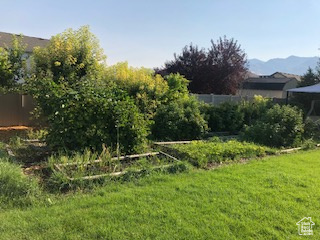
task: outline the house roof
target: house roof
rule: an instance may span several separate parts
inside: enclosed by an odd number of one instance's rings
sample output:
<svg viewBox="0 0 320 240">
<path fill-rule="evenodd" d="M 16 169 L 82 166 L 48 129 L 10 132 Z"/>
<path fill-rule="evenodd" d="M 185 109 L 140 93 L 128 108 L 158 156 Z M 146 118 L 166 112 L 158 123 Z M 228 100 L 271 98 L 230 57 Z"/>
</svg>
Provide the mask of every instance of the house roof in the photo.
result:
<svg viewBox="0 0 320 240">
<path fill-rule="evenodd" d="M 273 73 L 275 74 L 269 75 L 263 75 L 255 77 L 250 77 L 244 80 L 242 87 L 243 89 L 262 90 L 278 90 L 282 91 L 285 88 L 286 84 L 293 81 L 294 82 L 298 81 L 298 75 L 284 73 L 278 72 Z"/>
<path fill-rule="evenodd" d="M 299 81 L 301 81 L 301 76 L 299 75 L 287 73 L 280 72 L 276 72 L 271 75 L 269 76 L 273 76 L 272 77 L 276 75 L 281 75 L 285 78 L 294 78 L 298 80 Z"/>
<path fill-rule="evenodd" d="M 242 87 L 244 89 L 266 90 L 283 90 L 286 84 L 291 81 L 296 81 L 296 79 L 294 78 L 279 78 L 267 77 L 265 78 L 249 78 L 244 81 Z"/>
<path fill-rule="evenodd" d="M 245 80 L 245 82 L 256 83 L 286 83 L 292 80 L 292 78 L 278 78 L 270 77 L 262 78 L 258 77 L 260 78 L 249 78 Z"/>
<path fill-rule="evenodd" d="M 27 36 L 23 36 L 22 43 L 26 45 L 26 52 L 31 53 L 33 50 L 33 48 L 38 46 L 41 47 L 45 47 L 49 42 L 49 40 L 47 39 L 40 38 Z M 12 42 L 12 38 L 14 34 L 2 32 L 0 32 L 0 47 L 11 47 Z"/>
</svg>

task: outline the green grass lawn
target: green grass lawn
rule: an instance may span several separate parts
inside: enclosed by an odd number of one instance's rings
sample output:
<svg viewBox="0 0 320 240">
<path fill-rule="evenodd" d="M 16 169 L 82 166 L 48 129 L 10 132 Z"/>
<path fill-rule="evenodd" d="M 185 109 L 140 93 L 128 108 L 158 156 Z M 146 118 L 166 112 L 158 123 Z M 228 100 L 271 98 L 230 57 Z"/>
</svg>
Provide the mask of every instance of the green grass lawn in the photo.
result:
<svg viewBox="0 0 320 240">
<path fill-rule="evenodd" d="M 204 170 L 194 170 L 190 172 L 176 175 L 160 175 L 144 178 L 134 183 L 114 184 L 100 188 L 89 194 L 78 194 L 62 197 L 57 200 L 53 200 L 53 204 L 49 206 L 41 205 L 23 209 L 0 210 L 0 239 L 156 239 L 298 239 L 305 238 L 320 239 L 320 150 L 294 154 L 270 157 L 263 160 L 253 160 L 246 164 L 235 164 L 208 171 Z M 304 217 L 311 217 L 315 224 L 313 236 L 303 237 L 299 236 L 296 223 Z"/>
</svg>

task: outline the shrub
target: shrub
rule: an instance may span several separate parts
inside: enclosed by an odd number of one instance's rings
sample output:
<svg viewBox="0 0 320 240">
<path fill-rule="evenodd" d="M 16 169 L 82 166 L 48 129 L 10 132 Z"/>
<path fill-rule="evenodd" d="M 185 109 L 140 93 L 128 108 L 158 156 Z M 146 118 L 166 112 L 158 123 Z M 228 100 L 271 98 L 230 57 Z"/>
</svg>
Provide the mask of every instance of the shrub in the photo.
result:
<svg viewBox="0 0 320 240">
<path fill-rule="evenodd" d="M 211 130 L 212 131 L 216 132 L 223 131 L 227 131 L 232 132 L 240 130 L 242 128 L 244 119 L 244 115 L 241 111 L 240 106 L 241 105 L 227 102 L 217 106 L 212 105 L 208 105 L 205 110 L 207 116 L 208 126 Z"/>
<path fill-rule="evenodd" d="M 40 192 L 36 181 L 24 175 L 20 167 L 4 159 L 0 159 L 0 208 L 6 206 L 25 206 L 31 204 L 32 202 L 39 193 Z"/>
<path fill-rule="evenodd" d="M 154 123 L 152 127 L 152 135 L 154 139 L 161 140 L 184 140 L 199 139 L 206 132 L 207 128 L 207 124 L 202 115 L 199 108 L 199 104 L 197 100 L 193 98 L 188 98 L 169 102 L 168 104 L 160 106 L 156 113 L 154 119 Z"/>
<path fill-rule="evenodd" d="M 260 119 L 265 115 L 266 111 L 272 107 L 273 106 L 273 102 L 269 99 L 263 97 L 259 95 L 255 95 L 253 101 L 242 101 L 240 105 L 240 111 L 243 112 L 244 116 L 244 124 L 249 126 L 253 124 L 256 121 Z"/>
<path fill-rule="evenodd" d="M 108 81 L 115 82 L 119 87 L 127 92 L 129 96 L 133 98 L 135 103 L 144 115 L 145 119 L 149 120 L 153 118 L 157 108 L 161 103 L 165 101 L 168 89 L 168 85 L 166 81 L 159 75 L 154 75 L 154 72 L 152 70 L 144 68 L 137 68 L 129 67 L 127 62 L 116 64 L 107 68 L 105 72 L 105 80 Z"/>
<path fill-rule="evenodd" d="M 265 115 L 253 125 L 246 128 L 243 134 L 244 139 L 269 146 L 278 147 L 284 146 L 282 147 L 296 146 L 301 143 L 304 130 L 302 111 L 295 107 L 287 106 L 288 105 L 281 106 L 277 104 L 267 111 Z"/>
<path fill-rule="evenodd" d="M 208 104 L 202 104 L 201 110 L 206 116 L 206 120 L 208 121 L 208 125 L 211 131 L 217 132 L 221 131 L 236 132 L 242 129 L 246 125 L 250 125 L 263 116 L 267 110 L 271 107 L 272 103 L 269 99 L 264 98 L 260 96 L 255 96 L 253 101 L 243 101 L 239 103 L 226 102 L 216 106 Z"/>
<path fill-rule="evenodd" d="M 46 140 L 49 145 L 54 149 L 72 150 L 81 151 L 87 148 L 94 150 L 102 150 L 102 143 L 115 150 L 118 140 L 123 153 L 139 152 L 143 147 L 146 141 L 147 131 L 146 123 L 143 116 L 139 111 L 134 102 L 126 93 L 114 85 L 108 85 L 101 83 L 96 83 L 90 80 L 83 80 L 72 85 L 56 84 L 50 79 L 44 79 L 40 81 L 35 81 L 39 84 L 35 88 L 34 95 L 38 102 L 43 114 L 47 118 L 48 126 L 48 134 Z"/>
</svg>

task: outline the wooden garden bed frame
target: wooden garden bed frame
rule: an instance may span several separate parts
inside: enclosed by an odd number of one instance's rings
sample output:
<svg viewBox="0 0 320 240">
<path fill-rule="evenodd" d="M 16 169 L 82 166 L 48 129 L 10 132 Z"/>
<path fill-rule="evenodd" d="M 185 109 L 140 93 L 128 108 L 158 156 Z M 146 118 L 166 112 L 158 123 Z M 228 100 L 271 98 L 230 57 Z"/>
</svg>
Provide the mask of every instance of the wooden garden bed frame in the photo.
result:
<svg viewBox="0 0 320 240">
<path fill-rule="evenodd" d="M 86 165 L 90 165 L 90 164 L 102 162 L 102 160 L 95 160 L 91 162 L 81 163 L 72 163 L 58 164 L 54 164 L 54 166 L 57 170 L 65 175 L 70 181 L 79 180 L 92 180 L 101 178 L 109 176 L 119 176 L 123 175 L 128 172 L 126 170 L 122 171 L 103 174 L 88 176 L 86 176 L 78 178 L 74 178 L 70 177 L 64 172 L 63 167 L 67 166 Z M 155 156 L 159 155 L 163 155 L 167 157 L 172 159 L 177 162 L 180 162 L 180 160 L 162 151 L 157 151 L 159 152 L 152 152 L 140 154 L 128 155 L 118 157 L 114 157 L 110 160 L 114 160 L 137 159 L 143 157 Z M 152 167 L 151 169 L 157 169 L 165 167 L 169 167 L 173 165 L 171 164 L 167 164 L 165 165 Z M 142 170 L 143 169 L 136 171 L 138 172 Z"/>
</svg>

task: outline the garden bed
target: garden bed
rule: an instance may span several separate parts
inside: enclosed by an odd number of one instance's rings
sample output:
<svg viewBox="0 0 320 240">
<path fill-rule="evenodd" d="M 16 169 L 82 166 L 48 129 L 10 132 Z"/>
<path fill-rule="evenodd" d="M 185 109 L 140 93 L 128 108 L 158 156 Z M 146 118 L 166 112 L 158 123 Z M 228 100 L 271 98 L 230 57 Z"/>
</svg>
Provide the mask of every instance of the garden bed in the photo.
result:
<svg viewBox="0 0 320 240">
<path fill-rule="evenodd" d="M 176 156 L 179 156 L 179 158 L 188 160 L 192 164 L 195 166 L 205 168 L 213 164 L 220 164 L 223 162 L 234 161 L 256 157 L 262 157 L 269 154 L 274 154 L 276 151 L 273 149 L 267 147 L 245 142 L 240 142 L 235 140 L 231 140 L 224 142 L 219 139 L 215 137 L 213 141 L 198 141 L 184 142 L 160 143 L 156 143 L 167 151 Z"/>
<path fill-rule="evenodd" d="M 92 160 L 87 162 L 73 162 L 73 161 L 66 163 L 53 163 L 54 170 L 64 174 L 67 179 L 71 181 L 82 179 L 83 180 L 88 180 L 97 179 L 110 176 L 111 177 L 124 175 L 128 172 L 139 172 L 147 170 L 156 170 L 160 169 L 165 170 L 174 167 L 181 162 L 176 158 L 166 153 L 161 151 L 157 152 L 151 152 L 147 153 L 130 155 L 108 158 Z"/>
</svg>

